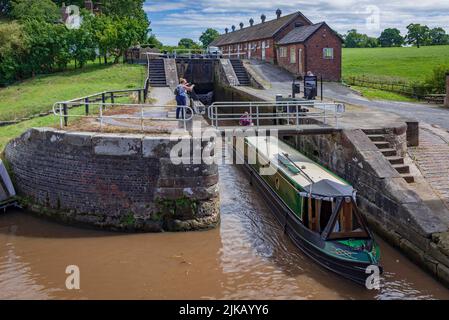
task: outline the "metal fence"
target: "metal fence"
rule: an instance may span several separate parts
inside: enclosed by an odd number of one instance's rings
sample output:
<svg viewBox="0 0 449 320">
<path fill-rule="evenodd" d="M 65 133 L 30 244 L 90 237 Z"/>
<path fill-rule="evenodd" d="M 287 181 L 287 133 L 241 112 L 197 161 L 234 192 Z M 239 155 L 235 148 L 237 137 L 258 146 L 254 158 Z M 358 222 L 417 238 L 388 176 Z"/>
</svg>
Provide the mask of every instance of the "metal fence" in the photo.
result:
<svg viewBox="0 0 449 320">
<path fill-rule="evenodd" d="M 317 121 L 317 124 L 321 124 L 326 126 L 330 125 L 330 120 L 333 120 L 333 125 L 338 129 L 338 120 L 345 111 L 345 105 L 341 103 L 319 103 L 315 101 L 270 101 L 266 102 L 214 102 L 207 110 L 207 115 L 211 121 L 211 124 L 217 129 L 224 127 L 229 127 L 229 125 L 223 125 L 223 122 L 232 123 L 243 120 L 249 121 L 254 127 L 259 128 L 266 122 L 275 122 L 271 126 L 277 126 L 288 125 L 299 126 L 304 125 L 307 120 Z"/>
<path fill-rule="evenodd" d="M 138 120 L 140 123 L 140 129 L 144 132 L 144 121 L 179 121 L 183 122 L 184 129 L 187 129 L 187 122 L 192 120 L 194 115 L 193 109 L 188 106 L 184 106 L 183 119 L 168 118 L 168 116 L 158 117 L 146 116 L 144 112 L 153 112 L 162 111 L 168 113 L 167 109 L 175 108 L 178 106 L 160 106 L 143 103 L 143 93 L 144 89 L 132 89 L 130 90 L 123 90 L 107 91 L 80 98 L 55 103 L 52 110 L 54 115 L 59 117 L 60 127 L 63 128 L 67 126 L 70 118 L 85 119 L 95 119 L 99 121 L 100 126 L 100 130 L 102 130 L 107 118 L 119 121 L 128 120 Z M 121 107 L 125 107 L 137 110 L 131 115 L 124 114 L 112 115 L 108 115 L 106 111 Z M 133 93 L 137 93 L 138 97 L 138 103 L 116 103 L 115 99 L 121 97 L 128 97 Z M 84 107 L 83 112 L 76 114 L 69 112 L 73 109 L 79 107 Z"/>
</svg>

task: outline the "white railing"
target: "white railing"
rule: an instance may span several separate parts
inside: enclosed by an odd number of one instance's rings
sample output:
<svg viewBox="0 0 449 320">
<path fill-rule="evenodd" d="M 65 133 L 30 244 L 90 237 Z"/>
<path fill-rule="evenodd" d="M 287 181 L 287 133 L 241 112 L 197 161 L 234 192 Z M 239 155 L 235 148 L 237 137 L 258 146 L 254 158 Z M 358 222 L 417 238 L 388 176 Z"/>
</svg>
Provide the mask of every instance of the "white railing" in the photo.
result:
<svg viewBox="0 0 449 320">
<path fill-rule="evenodd" d="M 60 126 L 61 129 L 68 125 L 68 121 L 70 118 L 87 119 L 95 119 L 99 121 L 100 125 L 100 130 L 102 130 L 105 123 L 108 124 L 106 120 L 114 120 L 118 121 L 129 120 L 139 120 L 140 124 L 140 128 L 143 132 L 145 130 L 144 121 L 159 121 L 163 122 L 170 121 L 178 121 L 182 122 L 185 130 L 187 130 L 187 123 L 193 119 L 194 113 L 193 109 L 188 106 L 183 106 L 182 119 L 170 118 L 167 116 L 158 117 L 146 116 L 144 112 L 153 111 L 161 113 L 169 112 L 169 109 L 173 109 L 179 106 L 160 106 L 148 104 L 136 104 L 114 103 L 94 103 L 88 102 L 86 105 L 86 110 L 84 114 L 70 114 L 70 110 L 72 110 L 76 107 L 81 107 L 80 101 L 69 101 L 65 102 L 58 102 L 53 105 L 53 114 L 59 118 Z M 125 114 L 108 115 L 106 111 L 118 107 L 135 108 L 136 112 L 131 115 Z M 90 109 L 92 106 L 97 107 L 97 112 L 93 112 L 94 110 Z M 119 124 L 114 126 L 121 126 Z"/>
<path fill-rule="evenodd" d="M 261 102 L 216 102 L 207 108 L 207 114 L 213 126 L 218 129 L 235 125 L 229 123 L 238 122 L 243 119 L 251 121 L 253 127 L 260 128 L 268 119 L 270 123 L 274 121 L 277 123 L 268 126 L 303 126 L 306 119 L 317 121 L 321 125 L 330 126 L 329 120 L 334 120 L 333 125 L 338 129 L 338 119 L 342 117 L 345 107 L 343 103 L 319 103 L 315 101 L 266 101 Z M 228 122 L 223 126 L 222 122 Z"/>
</svg>

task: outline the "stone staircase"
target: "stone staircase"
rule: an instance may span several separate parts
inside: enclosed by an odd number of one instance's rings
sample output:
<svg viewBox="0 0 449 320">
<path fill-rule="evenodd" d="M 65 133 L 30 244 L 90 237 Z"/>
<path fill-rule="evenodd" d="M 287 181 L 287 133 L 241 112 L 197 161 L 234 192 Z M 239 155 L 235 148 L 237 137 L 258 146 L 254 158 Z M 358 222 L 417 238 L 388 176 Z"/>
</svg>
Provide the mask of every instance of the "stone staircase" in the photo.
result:
<svg viewBox="0 0 449 320">
<path fill-rule="evenodd" d="M 367 135 L 370 139 L 382 153 L 396 171 L 409 183 L 414 183 L 415 179 L 413 175 L 410 174 L 410 167 L 405 164 L 403 157 L 398 156 L 397 150 L 391 147 L 390 143 L 386 140 L 385 135 L 379 134 L 367 133 Z"/>
<path fill-rule="evenodd" d="M 167 87 L 167 82 L 166 78 L 164 60 L 162 59 L 151 59 L 148 66 L 149 70 L 148 69 L 149 75 L 149 85 L 152 87 Z"/>
<path fill-rule="evenodd" d="M 243 62 L 239 59 L 231 59 L 230 61 L 232 65 L 240 84 L 240 86 L 250 86 L 250 81 L 248 75 L 248 74 L 243 64 Z"/>
</svg>

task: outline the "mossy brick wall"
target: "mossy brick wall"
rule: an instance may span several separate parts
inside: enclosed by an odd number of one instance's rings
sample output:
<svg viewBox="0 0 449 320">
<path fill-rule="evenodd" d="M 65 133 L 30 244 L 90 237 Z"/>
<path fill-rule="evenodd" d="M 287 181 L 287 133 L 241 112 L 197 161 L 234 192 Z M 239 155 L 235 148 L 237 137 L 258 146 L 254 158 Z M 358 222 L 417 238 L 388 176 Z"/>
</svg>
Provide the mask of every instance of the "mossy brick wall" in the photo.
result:
<svg viewBox="0 0 449 320">
<path fill-rule="evenodd" d="M 68 222 L 88 224 L 92 226 L 117 230 L 153 231 L 172 230 L 189 230 L 213 227 L 218 223 L 218 165 L 197 164 L 173 165 L 170 159 L 170 150 L 179 141 L 171 141 L 169 137 L 152 137 L 141 135 L 125 135 L 67 132 L 43 128 L 30 130 L 7 145 L 5 155 L 15 179 L 16 188 L 23 201 L 32 211 Z M 202 143 L 200 147 L 204 148 L 206 144 Z"/>
</svg>

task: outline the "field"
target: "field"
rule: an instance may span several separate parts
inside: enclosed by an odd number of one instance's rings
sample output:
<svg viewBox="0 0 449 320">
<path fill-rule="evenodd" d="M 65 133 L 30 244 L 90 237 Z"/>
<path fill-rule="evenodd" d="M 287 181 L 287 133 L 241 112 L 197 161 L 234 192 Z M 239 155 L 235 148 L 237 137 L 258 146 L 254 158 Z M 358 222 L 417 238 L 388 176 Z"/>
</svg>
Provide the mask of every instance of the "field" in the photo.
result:
<svg viewBox="0 0 449 320">
<path fill-rule="evenodd" d="M 72 70 L 54 74 L 41 76 L 4 88 L 0 88 L 0 121 L 6 121 L 41 113 L 51 110 L 52 106 L 55 102 L 67 100 L 107 90 L 112 90 L 134 88 L 142 87 L 145 79 L 145 68 L 137 65 L 128 65 L 124 64 L 103 66 L 94 64 L 87 66 L 83 69 Z"/>
<path fill-rule="evenodd" d="M 37 113 L 50 110 L 54 102 L 75 98 L 86 95 L 111 89 L 118 89 L 137 88 L 142 87 L 145 77 L 145 68 L 141 66 L 133 65 L 96 66 L 92 65 L 82 70 L 71 71 L 52 75 L 38 77 L 9 87 L 0 89 L 0 120 L 9 120 L 19 115 L 26 116 Z M 2 151 L 9 140 L 19 135 L 31 127 L 53 126 L 59 123 L 59 118 L 51 116 L 40 117 L 19 123 L 15 125 L 0 127 L 0 152 Z"/>
<path fill-rule="evenodd" d="M 369 77 L 377 77 L 395 79 L 399 79 L 407 81 L 424 81 L 426 77 L 432 73 L 433 68 L 439 65 L 449 65 L 449 46 L 430 46 L 418 48 L 414 47 L 400 48 L 383 48 L 343 49 L 343 78 L 350 76 L 360 76 L 365 75 Z"/>
</svg>

